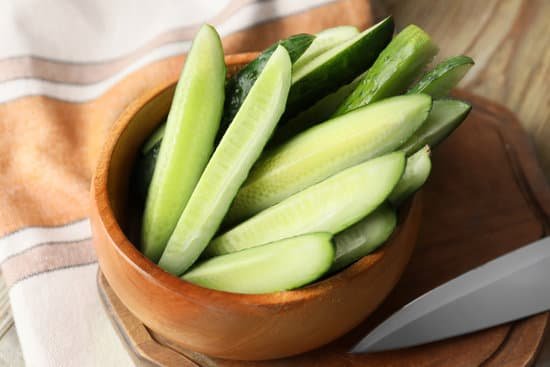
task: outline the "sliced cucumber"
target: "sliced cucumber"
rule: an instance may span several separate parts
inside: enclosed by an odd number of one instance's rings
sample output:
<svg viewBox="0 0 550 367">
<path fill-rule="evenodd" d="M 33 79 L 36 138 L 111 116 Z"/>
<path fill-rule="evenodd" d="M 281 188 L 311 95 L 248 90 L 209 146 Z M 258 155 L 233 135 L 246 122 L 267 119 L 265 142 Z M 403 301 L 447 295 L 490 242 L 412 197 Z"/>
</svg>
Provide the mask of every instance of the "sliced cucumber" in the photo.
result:
<svg viewBox="0 0 550 367">
<path fill-rule="evenodd" d="M 409 25 L 396 36 L 391 42 L 380 54 L 373 65 L 368 71 L 357 87 L 340 106 L 334 116 L 341 115 L 360 107 L 376 101 L 402 93 L 432 59 L 438 51 L 437 47 L 423 30 L 414 25 Z"/>
<path fill-rule="evenodd" d="M 417 84 L 414 85 L 407 93 L 423 93 L 431 95 L 434 98 L 439 98 L 447 96 L 451 89 L 456 86 L 474 64 L 474 62 L 470 57 L 464 56 L 455 56 L 457 57 L 452 57 L 440 63 L 432 70 L 424 75 Z"/>
<path fill-rule="evenodd" d="M 384 204 L 366 217 L 352 226 L 336 235 L 334 238 L 334 242 L 336 250 L 334 261 L 331 268 L 331 272 L 335 272 L 347 266 L 373 251 L 386 241 L 390 237 L 396 226 L 397 222 L 397 217 L 395 211 L 388 204 Z"/>
<path fill-rule="evenodd" d="M 204 287 L 228 292 L 254 294 L 268 293 L 293 289 L 310 283 L 321 277 L 330 267 L 334 257 L 334 249 L 330 233 L 312 233 L 286 239 L 222 256 L 212 258 L 195 266 L 181 278 Z"/>
<path fill-rule="evenodd" d="M 353 26 L 337 26 L 339 27 L 330 28 L 322 31 L 317 34 L 315 39 L 303 54 L 293 63 L 293 73 L 298 72 L 303 67 L 321 54 L 359 34 L 359 32 L 357 28 Z"/>
<path fill-rule="evenodd" d="M 329 50 L 306 64 L 292 75 L 292 86 L 289 96 L 285 116 L 287 120 L 310 106 L 316 101 L 337 90 L 342 86 L 350 82 L 370 67 L 380 53 L 391 39 L 394 26 L 392 18 L 389 17 L 349 40 Z"/>
<path fill-rule="evenodd" d="M 345 85 L 333 93 L 325 97 L 318 101 L 312 106 L 278 127 L 269 144 L 275 146 L 284 142 L 313 126 L 321 122 L 328 120 L 338 107 L 357 86 L 361 77 L 357 77 L 352 83 Z"/>
<path fill-rule="evenodd" d="M 464 102 L 456 100 L 436 100 L 425 123 L 399 148 L 407 153 L 407 155 L 411 155 L 426 145 L 429 145 L 432 149 L 449 135 L 465 120 L 471 109 L 470 105 Z"/>
<path fill-rule="evenodd" d="M 165 132 L 166 126 L 166 122 L 164 122 L 158 127 L 143 145 L 141 151 L 142 155 L 147 155 L 147 153 L 157 146 L 160 147 L 160 143 L 162 140 Z"/>
<path fill-rule="evenodd" d="M 237 195 L 225 221 L 229 225 L 237 223 L 342 170 L 374 157 L 390 152 L 402 145 L 424 122 L 431 108 L 431 97 L 421 94 L 415 94 L 390 98 L 360 109 L 313 127 L 272 151 L 265 154 L 257 163 Z"/>
<path fill-rule="evenodd" d="M 397 206 L 419 189 L 420 189 L 427 179 L 431 171 L 430 147 L 426 146 L 424 148 L 407 158 L 405 170 L 400 180 L 393 190 L 388 199 L 394 206 Z"/>
<path fill-rule="evenodd" d="M 218 237 L 212 241 L 206 251 L 206 255 L 219 255 L 233 252 L 290 237 L 313 232 L 322 232 L 337 233 L 348 227 L 370 213 L 384 201 L 400 178 L 403 172 L 405 161 L 404 154 L 400 152 L 395 152 L 368 161 L 344 170 L 325 180 L 293 195 L 276 205 L 270 207 Z"/>
<path fill-rule="evenodd" d="M 165 270 L 173 274 L 180 275 L 194 263 L 214 235 L 240 186 L 246 178 L 250 169 L 260 154 L 283 112 L 290 86 L 291 72 L 291 61 L 285 47 L 279 46 L 272 55 L 257 79 L 208 163 L 168 242 L 159 264 Z"/>
<path fill-rule="evenodd" d="M 226 97 L 223 116 L 220 128 L 219 140 L 235 116 L 258 76 L 261 72 L 272 54 L 278 45 L 282 45 L 288 52 L 292 62 L 296 61 L 309 48 L 316 36 L 308 34 L 298 34 L 277 42 L 262 52 L 259 56 L 244 67 L 241 70 L 228 80 L 226 87 Z"/>
<path fill-rule="evenodd" d="M 130 184 L 135 188 L 135 192 L 142 201 L 143 204 L 146 199 L 149 186 L 152 179 L 156 163 L 160 149 L 160 141 L 149 149 L 145 155 L 141 155 L 137 158 L 136 165 L 133 172 L 133 176 Z"/>
<path fill-rule="evenodd" d="M 161 145 L 152 180 L 148 190 L 143 220 L 141 242 L 143 253 L 153 261 L 158 261 L 171 234 L 212 152 L 214 140 L 219 126 L 224 100 L 225 67 L 223 50 L 219 36 L 213 26 L 205 25 L 199 30 L 188 55 L 178 83 L 167 120 L 165 136 Z M 206 99 L 210 103 L 203 103 Z"/>
</svg>

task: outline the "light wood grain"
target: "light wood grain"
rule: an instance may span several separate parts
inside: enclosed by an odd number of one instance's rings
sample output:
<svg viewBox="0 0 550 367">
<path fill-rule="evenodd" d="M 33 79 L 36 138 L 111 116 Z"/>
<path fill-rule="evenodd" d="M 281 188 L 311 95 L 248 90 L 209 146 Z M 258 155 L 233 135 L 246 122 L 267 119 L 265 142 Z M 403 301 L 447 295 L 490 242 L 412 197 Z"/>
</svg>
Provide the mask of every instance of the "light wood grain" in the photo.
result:
<svg viewBox="0 0 550 367">
<path fill-rule="evenodd" d="M 535 144 L 539 158 L 547 177 L 550 179 L 550 105 L 550 0 L 443 0 L 439 1 L 427 0 L 378 0 L 378 6 L 383 8 L 386 13 L 394 16 L 398 30 L 410 23 L 414 23 L 424 28 L 436 41 L 440 48 L 440 57 L 464 54 L 473 57 L 476 63 L 461 84 L 464 89 L 503 104 L 516 114 Z"/>
</svg>

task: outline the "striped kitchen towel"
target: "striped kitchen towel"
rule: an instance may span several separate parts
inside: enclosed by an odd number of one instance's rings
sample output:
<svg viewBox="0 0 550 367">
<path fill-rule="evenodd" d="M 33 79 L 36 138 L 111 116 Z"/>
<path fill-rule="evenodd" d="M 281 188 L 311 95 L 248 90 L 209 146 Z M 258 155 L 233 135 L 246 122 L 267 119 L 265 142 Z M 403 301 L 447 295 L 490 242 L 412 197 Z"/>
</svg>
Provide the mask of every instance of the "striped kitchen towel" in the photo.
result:
<svg viewBox="0 0 550 367">
<path fill-rule="evenodd" d="M 196 30 L 204 21 L 215 25 L 223 37 L 226 53 L 262 49 L 277 39 L 299 32 L 317 32 L 323 28 L 343 24 L 351 24 L 364 28 L 373 22 L 368 0 L 179 0 L 5 0 L 0 3 L 0 181 L 0 262 L 3 275 L 8 286 L 12 310 L 24 357 L 28 366 L 123 366 L 132 364 L 100 304 L 95 282 L 97 267 L 88 220 L 89 182 L 102 142 L 111 125 L 129 102 L 148 89 L 179 75 L 185 53 Z"/>
</svg>

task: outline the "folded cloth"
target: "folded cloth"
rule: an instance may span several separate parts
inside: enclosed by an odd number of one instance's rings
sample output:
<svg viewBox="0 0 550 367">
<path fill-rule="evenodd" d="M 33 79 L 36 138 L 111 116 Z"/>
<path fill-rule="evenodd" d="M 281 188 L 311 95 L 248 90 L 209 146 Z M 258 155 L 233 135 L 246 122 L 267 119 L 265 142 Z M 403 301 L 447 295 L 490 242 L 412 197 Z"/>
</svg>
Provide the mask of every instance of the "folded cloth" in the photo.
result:
<svg viewBox="0 0 550 367">
<path fill-rule="evenodd" d="M 59 0 L 55 3 L 41 0 L 0 2 L 0 38 L 0 261 L 2 273 L 8 285 L 12 311 L 26 364 L 32 366 L 123 366 L 132 364 L 100 303 L 96 286 L 97 265 L 88 220 L 89 183 L 99 151 L 110 126 L 129 102 L 151 87 L 176 77 L 182 68 L 183 56 L 196 30 L 204 21 L 213 24 L 222 35 L 226 53 L 259 50 L 280 38 L 299 32 L 316 32 L 324 28 L 341 24 L 351 24 L 363 28 L 372 23 L 372 13 L 367 0 L 270 0 L 215 0 L 203 1 L 147 0 L 136 2 L 129 0 Z"/>
</svg>

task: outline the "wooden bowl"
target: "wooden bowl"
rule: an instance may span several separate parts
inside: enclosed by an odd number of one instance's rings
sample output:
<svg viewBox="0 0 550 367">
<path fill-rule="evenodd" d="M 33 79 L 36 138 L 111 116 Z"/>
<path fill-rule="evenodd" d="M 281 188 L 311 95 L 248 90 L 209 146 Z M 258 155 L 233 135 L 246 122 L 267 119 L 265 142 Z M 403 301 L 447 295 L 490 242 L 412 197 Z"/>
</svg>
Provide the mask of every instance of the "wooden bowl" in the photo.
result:
<svg viewBox="0 0 550 367">
<path fill-rule="evenodd" d="M 140 146 L 166 115 L 169 109 L 176 81 L 156 88 L 137 100 L 122 114 L 108 137 L 92 182 L 92 219 L 93 238 L 101 270 L 118 297 L 133 314 L 156 333 L 182 347 L 221 358 L 245 360 L 273 359 L 302 353 L 329 343 L 350 330 L 367 317 L 386 297 L 401 275 L 410 257 L 416 240 L 421 214 L 420 199 L 418 195 L 401 211 L 398 227 L 390 240 L 380 249 L 333 276 L 298 290 L 258 295 L 235 294 L 207 289 L 184 281 L 164 271 L 140 253 L 121 228 L 127 228 L 131 169 L 139 151 Z M 240 54 L 226 57 L 227 69 L 232 72 L 253 58 L 256 54 Z"/>
</svg>

